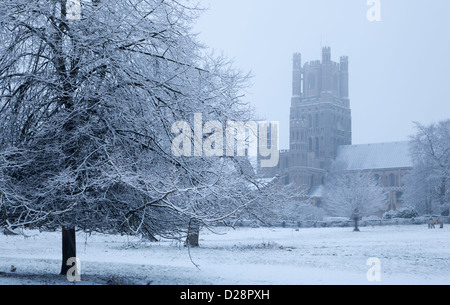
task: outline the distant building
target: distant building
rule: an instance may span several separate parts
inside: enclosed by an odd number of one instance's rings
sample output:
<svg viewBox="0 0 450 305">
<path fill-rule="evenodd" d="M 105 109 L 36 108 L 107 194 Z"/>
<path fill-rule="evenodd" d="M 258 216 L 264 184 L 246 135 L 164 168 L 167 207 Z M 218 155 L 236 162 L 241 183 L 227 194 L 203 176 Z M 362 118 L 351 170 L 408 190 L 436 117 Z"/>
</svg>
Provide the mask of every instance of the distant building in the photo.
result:
<svg viewBox="0 0 450 305">
<path fill-rule="evenodd" d="M 347 56 L 341 56 L 339 63 L 331 61 L 331 47 L 324 47 L 322 51 L 322 60 L 311 61 L 302 65 L 301 54 L 295 53 L 293 59 L 293 93 L 290 112 L 290 148 L 280 152 L 280 160 L 278 167 L 259 169 L 259 174 L 264 177 L 280 176 L 285 184 L 294 183 L 309 191 L 314 203 L 320 206 L 325 174 L 334 160 L 347 161 L 349 170 L 372 171 L 381 184 L 392 189 L 390 202 L 386 209 L 397 209 L 402 202 L 403 186 L 402 177 L 412 166 L 407 143 L 394 143 L 359 145 L 352 146 L 352 120 L 349 95 L 349 60 Z"/>
<path fill-rule="evenodd" d="M 395 142 L 393 143 L 386 143 L 348 146 L 339 146 L 336 161 L 345 168 L 342 169 L 348 171 L 370 172 L 373 176 L 378 185 L 386 189 L 389 193 L 389 204 L 382 209 L 385 211 L 399 209 L 403 204 L 403 195 L 405 191 L 405 186 L 403 177 L 413 168 L 413 162 L 409 152 L 409 142 Z"/>
</svg>

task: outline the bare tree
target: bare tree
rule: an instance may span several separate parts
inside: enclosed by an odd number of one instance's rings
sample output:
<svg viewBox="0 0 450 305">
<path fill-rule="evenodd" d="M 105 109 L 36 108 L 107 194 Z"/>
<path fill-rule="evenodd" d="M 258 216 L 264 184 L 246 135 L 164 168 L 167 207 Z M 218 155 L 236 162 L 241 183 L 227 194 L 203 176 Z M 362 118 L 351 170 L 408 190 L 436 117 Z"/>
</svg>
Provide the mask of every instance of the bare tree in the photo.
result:
<svg viewBox="0 0 450 305">
<path fill-rule="evenodd" d="M 433 175 L 430 166 L 425 164 L 426 160 L 420 161 L 416 159 L 414 162 L 414 167 L 405 177 L 405 182 L 406 188 L 404 196 L 405 196 L 405 202 L 412 206 L 422 215 L 430 215 L 441 212 L 441 207 L 437 198 L 435 185 L 438 185 L 438 182 Z"/>
<path fill-rule="evenodd" d="M 307 220 L 316 220 L 323 216 L 321 209 L 316 207 L 312 206 L 307 190 L 294 184 L 284 185 L 280 176 L 268 179 L 255 179 L 249 184 L 248 203 L 240 214 L 238 219 L 255 220 L 264 225 L 270 226 L 275 223 L 296 222 Z"/>
<path fill-rule="evenodd" d="M 358 172 L 338 170 L 331 173 L 328 178 L 325 185 L 325 193 L 324 200 L 326 205 L 326 209 L 333 215 L 343 217 L 347 217 L 354 221 L 354 231 L 359 231 L 358 223 L 363 217 L 372 215 L 381 211 L 382 206 L 386 204 L 387 198 L 387 193 L 380 187 L 376 183 L 370 172 Z"/>
<path fill-rule="evenodd" d="M 411 137 L 411 154 L 414 163 L 414 167 L 408 178 L 407 190 L 406 195 L 412 202 L 418 208 L 425 206 L 427 212 L 431 213 L 437 205 L 443 216 L 448 216 L 450 212 L 448 204 L 450 201 L 450 119 L 439 123 L 426 126 L 416 123 L 417 133 Z"/>
<path fill-rule="evenodd" d="M 228 217 L 245 206 L 245 177 L 240 174 L 240 163 L 232 157 L 176 157 L 171 153 L 172 125 L 179 121 L 191 122 L 195 113 L 202 113 L 205 120 L 224 123 L 229 120 L 246 121 L 252 117 L 251 109 L 241 99 L 242 91 L 247 85 L 247 76 L 234 69 L 226 59 L 206 54 L 189 29 L 200 11 L 183 1 L 135 0 L 82 1 L 80 20 L 69 22 L 67 0 L 6 0 L 0 2 L 0 156 L 2 163 L 0 167 L 0 226 L 8 230 L 23 227 L 54 231 L 63 227 L 63 274 L 67 269 L 66 256 L 75 256 L 75 230 L 94 231 L 111 233 L 157 235 L 173 238 L 186 237 L 190 221 L 209 226 Z M 226 198 L 228 205 L 218 207 Z"/>
</svg>

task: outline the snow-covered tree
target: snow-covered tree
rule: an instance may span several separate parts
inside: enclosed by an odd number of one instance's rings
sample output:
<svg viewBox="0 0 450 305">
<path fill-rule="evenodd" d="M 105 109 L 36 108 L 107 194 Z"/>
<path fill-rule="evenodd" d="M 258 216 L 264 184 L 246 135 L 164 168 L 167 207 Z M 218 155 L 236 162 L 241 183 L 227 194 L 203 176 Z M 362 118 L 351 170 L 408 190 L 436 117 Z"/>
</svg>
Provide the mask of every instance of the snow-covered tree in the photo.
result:
<svg viewBox="0 0 450 305">
<path fill-rule="evenodd" d="M 254 180 L 249 195 L 248 203 L 241 214 L 241 218 L 249 220 L 258 220 L 261 224 L 270 226 L 274 223 L 289 222 L 298 222 L 308 220 L 317 220 L 323 218 L 323 211 L 319 208 L 313 206 L 306 190 L 294 184 L 286 185 L 283 184 L 280 177 L 266 179 L 258 179 Z"/>
<path fill-rule="evenodd" d="M 427 213 L 439 212 L 445 215 L 449 215 L 450 191 L 450 120 L 446 120 L 438 123 L 425 126 L 416 122 L 417 133 L 411 137 L 411 155 L 413 159 L 414 165 L 413 169 L 407 178 L 407 186 L 406 197 L 409 202 L 421 211 Z"/>
<path fill-rule="evenodd" d="M 405 196 L 405 202 L 412 206 L 422 215 L 431 215 L 436 213 L 440 213 L 441 208 L 436 196 L 435 187 L 439 182 L 432 175 L 431 167 L 424 164 L 425 160 L 421 161 L 415 159 L 413 168 L 405 177 L 405 182 L 406 188 L 404 196 Z"/>
<path fill-rule="evenodd" d="M 247 84 L 247 77 L 234 69 L 226 59 L 207 54 L 191 32 L 191 26 L 199 11 L 186 1 L 164 0 L 83 0 L 78 20 L 71 18 L 68 3 L 75 1 L 56 0 L 5 0 L 0 2 L 0 160 L 0 226 L 9 230 L 20 227 L 54 230 L 63 228 L 63 274 L 68 256 L 75 256 L 74 242 L 75 230 L 130 234 L 159 235 L 169 237 L 185 236 L 190 222 L 210 225 L 231 215 L 240 209 L 246 202 L 245 176 L 240 174 L 242 162 L 234 157 L 176 157 L 171 152 L 171 143 L 175 136 L 172 132 L 173 123 L 181 121 L 192 122 L 195 113 L 202 113 L 204 120 L 224 123 L 229 120 L 246 121 L 253 117 L 248 105 L 241 101 L 241 91 Z M 227 206 L 217 206 L 226 201 Z"/>
<path fill-rule="evenodd" d="M 378 186 L 371 173 L 367 172 L 359 172 L 338 170 L 334 170 L 326 179 L 324 200 L 327 210 L 334 216 L 347 217 L 354 221 L 354 230 L 359 231 L 358 223 L 363 217 L 373 215 L 381 211 L 382 206 L 386 204 L 387 198 L 387 193 L 379 186 Z"/>
</svg>

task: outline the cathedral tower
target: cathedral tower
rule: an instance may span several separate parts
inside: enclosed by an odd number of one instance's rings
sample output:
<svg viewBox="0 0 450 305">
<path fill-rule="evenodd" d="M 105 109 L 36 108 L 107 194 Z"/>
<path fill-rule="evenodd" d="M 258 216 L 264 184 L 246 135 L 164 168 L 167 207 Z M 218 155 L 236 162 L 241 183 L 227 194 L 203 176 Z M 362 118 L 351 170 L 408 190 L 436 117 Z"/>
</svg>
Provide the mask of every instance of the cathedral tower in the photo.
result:
<svg viewBox="0 0 450 305">
<path fill-rule="evenodd" d="M 336 156 L 338 145 L 351 145 L 352 140 L 351 121 L 351 113 L 349 97 L 349 66 L 348 57 L 342 56 L 339 63 L 332 61 L 330 46 L 322 49 L 322 59 L 305 63 L 302 67 L 301 54 L 295 53 L 293 59 L 293 92 L 290 115 L 290 151 L 283 154 L 280 167 L 281 174 L 285 179 L 285 183 L 295 183 L 308 188 L 322 184 L 325 171 Z"/>
</svg>

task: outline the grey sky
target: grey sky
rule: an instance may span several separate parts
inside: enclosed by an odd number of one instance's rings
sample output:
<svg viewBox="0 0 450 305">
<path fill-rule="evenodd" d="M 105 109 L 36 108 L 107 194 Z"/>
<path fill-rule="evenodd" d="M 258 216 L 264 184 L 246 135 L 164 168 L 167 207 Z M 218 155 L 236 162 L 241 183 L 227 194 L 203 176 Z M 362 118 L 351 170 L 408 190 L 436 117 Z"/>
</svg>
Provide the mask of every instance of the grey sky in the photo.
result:
<svg viewBox="0 0 450 305">
<path fill-rule="evenodd" d="M 332 48 L 332 59 L 338 62 L 341 55 L 348 55 L 350 62 L 350 93 L 353 123 L 353 144 L 360 144 L 408 140 L 409 135 L 414 132 L 413 121 L 428 123 L 450 118 L 450 17 L 450 0 L 412 0 L 381 0 L 381 22 L 368 22 L 366 15 L 369 8 L 365 0 L 201 0 L 202 5 L 209 8 L 200 18 L 194 30 L 200 34 L 199 39 L 210 47 L 234 60 L 236 67 L 244 71 L 251 71 L 254 77 L 247 98 L 254 106 L 261 117 L 271 121 L 280 121 L 280 148 L 289 148 L 289 115 L 291 95 L 292 59 L 293 52 L 301 52 L 303 62 L 321 58 L 321 47 L 327 45 Z"/>
</svg>

